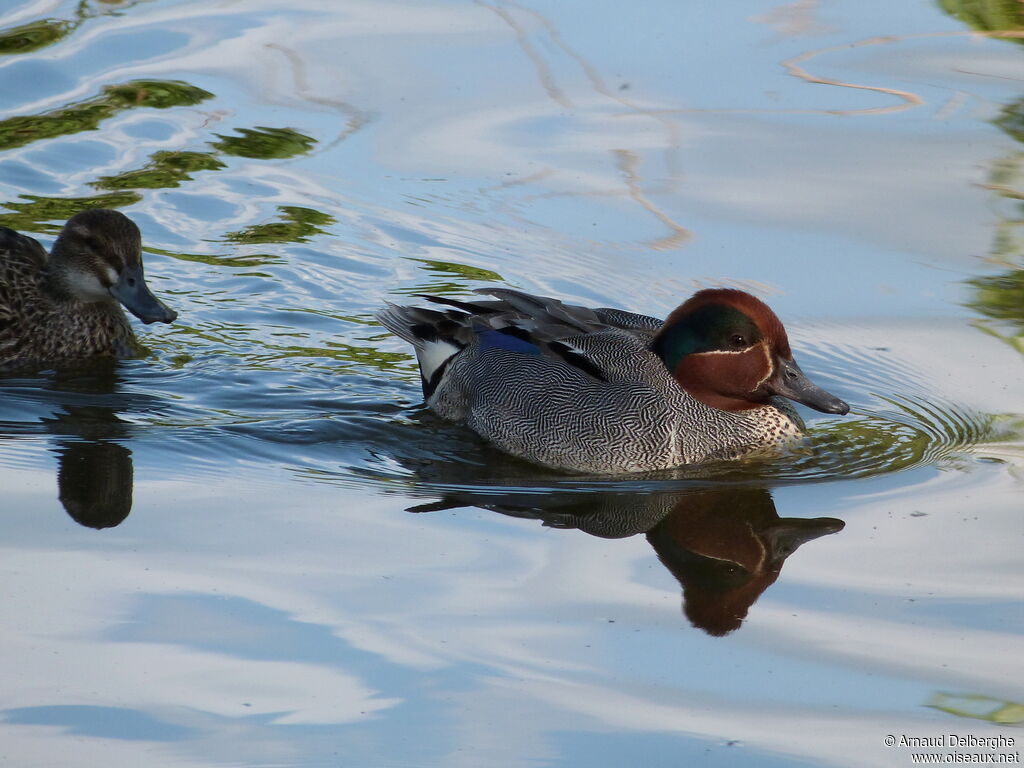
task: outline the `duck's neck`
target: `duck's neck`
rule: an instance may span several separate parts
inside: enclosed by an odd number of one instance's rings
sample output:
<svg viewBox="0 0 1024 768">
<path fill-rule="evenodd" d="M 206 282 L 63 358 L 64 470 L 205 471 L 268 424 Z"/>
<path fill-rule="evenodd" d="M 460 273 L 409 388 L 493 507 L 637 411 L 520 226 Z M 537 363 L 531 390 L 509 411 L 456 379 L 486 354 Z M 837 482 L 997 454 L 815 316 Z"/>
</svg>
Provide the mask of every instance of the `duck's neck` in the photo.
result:
<svg viewBox="0 0 1024 768">
<path fill-rule="evenodd" d="M 58 254 L 52 254 L 44 269 L 43 285 L 47 292 L 56 300 L 62 303 L 81 303 L 75 296 L 70 284 L 68 270 Z"/>
</svg>

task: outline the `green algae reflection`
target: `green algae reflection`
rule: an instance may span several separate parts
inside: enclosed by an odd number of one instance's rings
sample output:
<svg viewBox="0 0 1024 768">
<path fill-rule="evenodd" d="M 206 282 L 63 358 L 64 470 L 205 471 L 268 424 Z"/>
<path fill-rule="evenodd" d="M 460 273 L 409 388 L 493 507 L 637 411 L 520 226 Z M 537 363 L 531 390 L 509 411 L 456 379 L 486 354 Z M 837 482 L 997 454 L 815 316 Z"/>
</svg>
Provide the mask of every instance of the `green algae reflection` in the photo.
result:
<svg viewBox="0 0 1024 768">
<path fill-rule="evenodd" d="M 986 32 L 1013 31 L 1024 26 L 1024 4 L 1017 0 L 939 0 L 939 5 L 945 12 L 974 29 Z M 1017 43 L 1024 43 L 1024 39 L 1011 37 L 1001 38 Z"/>
<path fill-rule="evenodd" d="M 72 33 L 88 19 L 101 16 L 118 14 L 137 3 L 117 3 L 116 8 L 110 7 L 110 0 L 101 0 L 108 7 L 92 8 L 88 0 L 80 0 L 74 12 L 75 19 L 47 18 L 40 19 L 16 26 L 0 29 L 0 55 L 15 55 L 31 53 L 40 50 L 60 41 Z"/>
<path fill-rule="evenodd" d="M 988 261 L 1007 268 L 999 273 L 975 278 L 965 281 L 972 290 L 971 298 L 965 303 L 983 317 L 975 323 L 978 328 L 1007 343 L 1024 355 L 1024 239 L 1021 235 L 1021 228 L 1024 224 L 1024 151 L 1016 150 L 995 161 L 989 173 L 987 188 L 994 194 L 998 219 Z M 1004 107 L 993 123 L 1016 141 L 1024 144 L 1024 99 L 1019 99 Z"/>
<path fill-rule="evenodd" d="M 412 295 L 423 294 L 454 295 L 465 294 L 469 289 L 467 284 L 471 282 L 481 282 L 491 284 L 500 284 L 504 282 L 500 274 L 491 270 L 454 262 L 409 257 L 408 260 L 419 264 L 433 279 L 409 289 L 397 290 L 396 293 Z"/>
<path fill-rule="evenodd" d="M 319 371 L 333 375 L 347 373 L 364 373 L 369 370 L 388 373 L 400 372 L 410 379 L 413 375 L 412 356 L 403 352 L 391 352 L 380 350 L 375 344 L 351 344 L 333 340 L 326 341 L 323 346 L 281 343 L 252 338 L 253 329 L 242 324 L 206 323 L 195 327 L 180 325 L 174 327 L 172 334 L 179 348 L 202 349 L 204 354 L 223 355 L 243 359 L 246 370 L 278 370 L 283 367 L 294 367 L 297 363 L 307 371 Z M 301 339 L 305 334 L 283 327 L 277 338 L 290 336 Z"/>
<path fill-rule="evenodd" d="M 976 322 L 977 327 L 1007 343 L 1024 355 L 1024 269 L 1018 268 L 1002 274 L 972 279 L 966 282 L 974 289 L 973 299 L 966 304 L 986 319 Z"/>
<path fill-rule="evenodd" d="M 0 55 L 8 55 L 29 53 L 46 47 L 62 39 L 77 27 L 79 23 L 61 19 L 41 19 L 22 25 L 0 30 Z"/>
<path fill-rule="evenodd" d="M 3 203 L 4 207 L 10 209 L 14 213 L 0 213 L 0 225 L 23 231 L 55 234 L 60 230 L 64 222 L 76 213 L 95 208 L 111 208 L 115 209 L 129 206 L 141 201 L 142 195 L 136 192 L 127 190 L 85 197 L 57 198 L 43 197 L 32 195 L 21 195 L 21 201 Z M 48 223 L 54 221 L 61 222 L 57 224 Z"/>
<path fill-rule="evenodd" d="M 138 203 L 143 197 L 135 190 L 176 188 L 192 180 L 197 173 L 227 168 L 224 156 L 270 159 L 290 158 L 308 152 L 317 140 L 289 128 L 258 127 L 237 129 L 239 136 L 214 135 L 220 140 L 208 142 L 213 151 L 160 150 L 152 153 L 145 165 L 90 182 L 102 194 L 71 198 L 55 198 L 27 195 L 3 205 L 12 213 L 0 213 L 0 225 L 35 232 L 56 232 L 60 228 L 53 221 L 62 222 L 80 211 L 96 207 L 119 208 Z M 36 115 L 11 117 L 0 122 L 0 151 L 98 129 L 103 122 L 126 110 L 138 107 L 164 109 L 195 105 L 214 96 L 209 92 L 180 81 L 136 80 L 105 87 L 100 95 Z M 225 236 L 229 241 L 246 244 L 261 243 L 303 242 L 324 231 L 321 227 L 334 223 L 334 218 L 315 210 L 296 206 L 280 206 L 283 221 L 254 226 Z"/>
<path fill-rule="evenodd" d="M 101 95 L 36 115 L 11 117 L 0 121 L 0 152 L 40 141 L 98 129 L 102 122 L 126 110 L 141 107 L 164 109 L 197 104 L 214 96 L 207 91 L 180 81 L 150 80 L 134 80 L 126 83 L 104 87 Z"/>
<path fill-rule="evenodd" d="M 245 128 L 235 129 L 241 136 L 227 136 L 220 134 L 215 134 L 221 141 L 211 142 L 211 146 L 223 154 L 241 157 L 267 160 L 292 158 L 307 153 L 317 141 L 313 138 L 289 128 L 271 128 L 258 126 L 254 129 Z"/>
<path fill-rule="evenodd" d="M 999 215 L 989 259 L 993 263 L 1007 267 L 1005 271 L 968 280 L 967 284 L 972 290 L 971 299 L 965 303 L 984 318 L 975 322 L 978 328 L 1003 341 L 1024 355 L 1024 245 L 1020 233 L 1024 220 L 1024 151 L 1017 150 L 995 161 L 990 171 L 987 187 L 995 194 Z M 976 30 L 990 32 L 1024 30 L 1024 4 L 1018 0 L 940 0 L 939 5 L 947 13 Z M 1024 99 L 1019 99 L 1006 105 L 992 123 L 1016 141 L 1024 144 Z M 996 37 L 1020 44 L 1024 42 L 1022 37 Z"/>
<path fill-rule="evenodd" d="M 325 234 L 323 227 L 335 223 L 335 219 L 327 214 L 310 208 L 295 206 L 278 206 L 278 210 L 281 215 L 281 221 L 253 225 L 239 231 L 226 233 L 224 239 L 239 244 L 252 244 L 306 242 L 312 237 L 318 234 Z"/>
<path fill-rule="evenodd" d="M 1000 198 L 999 214 L 992 254 L 995 260 L 1010 263 L 1016 261 L 1018 268 L 1024 265 L 1024 244 L 1020 232 L 1024 222 L 1024 151 L 1018 150 L 1006 155 L 996 161 L 990 170 L 987 187 Z M 1024 145 L 1024 99 L 1019 99 L 1001 108 L 1000 115 L 991 122 L 1016 141 Z"/>
<path fill-rule="evenodd" d="M 926 706 L 960 717 L 982 720 L 1003 725 L 1017 725 L 1024 724 L 1024 704 L 977 694 L 959 694 L 939 692 L 932 695 L 927 702 Z"/>
<path fill-rule="evenodd" d="M 99 189 L 135 189 L 144 188 L 157 189 L 178 187 L 182 182 L 193 180 L 191 174 L 201 171 L 224 169 L 225 164 L 209 153 L 181 151 L 159 151 L 151 154 L 149 163 L 143 168 L 108 177 L 102 177 L 91 185 Z"/>
<path fill-rule="evenodd" d="M 280 255 L 264 254 L 243 254 L 231 256 L 222 254 L 212 254 L 190 253 L 157 248 L 152 246 L 145 246 L 146 253 L 152 253 L 187 262 L 203 263 L 213 266 L 244 268 L 273 264 L 283 263 L 284 259 Z"/>
</svg>

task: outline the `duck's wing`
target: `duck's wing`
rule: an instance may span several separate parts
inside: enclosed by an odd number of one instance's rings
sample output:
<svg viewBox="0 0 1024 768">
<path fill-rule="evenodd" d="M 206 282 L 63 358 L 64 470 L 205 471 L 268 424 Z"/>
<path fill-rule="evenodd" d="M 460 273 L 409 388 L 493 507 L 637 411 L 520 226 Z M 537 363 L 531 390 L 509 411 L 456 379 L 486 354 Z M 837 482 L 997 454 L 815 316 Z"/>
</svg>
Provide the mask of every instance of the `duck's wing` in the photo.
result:
<svg viewBox="0 0 1024 768">
<path fill-rule="evenodd" d="M 601 320 L 608 325 L 624 330 L 650 332 L 652 333 L 658 331 L 664 323 L 663 319 L 613 308 L 601 308 L 593 310 Z"/>
<path fill-rule="evenodd" d="M 512 312 L 520 318 L 520 322 L 527 320 L 537 328 L 549 327 L 558 329 L 557 333 L 586 333 L 600 330 L 604 325 L 593 309 L 574 305 L 568 305 L 557 299 L 529 294 L 511 289 L 496 288 L 478 289 L 476 292 L 494 296 L 511 308 Z"/>
<path fill-rule="evenodd" d="M 0 263 L 12 268 L 19 262 L 27 262 L 30 268 L 39 269 L 47 264 L 48 254 L 38 241 L 9 228 L 0 226 Z"/>
<path fill-rule="evenodd" d="M 40 277 L 47 261 L 47 253 L 37 241 L 6 227 L 0 227 L 0 369 L 8 367 L 21 356 L 25 325 L 30 326 L 40 312 L 39 301 L 39 287 Z"/>
<path fill-rule="evenodd" d="M 465 301 L 439 296 L 421 296 L 433 303 L 449 307 L 442 310 L 388 304 L 377 316 L 383 325 L 415 347 L 420 365 L 425 394 L 428 398 L 439 382 L 448 363 L 455 355 L 470 346 L 479 353 L 490 349 L 548 358 L 557 364 L 570 366 L 599 381 L 618 379 L 632 370 L 631 357 L 646 350 L 655 331 L 662 323 L 657 319 L 613 309 L 593 309 L 564 303 L 554 298 L 536 296 L 511 289 L 487 288 L 475 292 L 495 296 L 494 300 Z"/>
<path fill-rule="evenodd" d="M 610 328 L 647 333 L 656 331 L 664 324 L 661 319 L 613 308 L 592 308 L 568 304 L 551 297 L 545 297 L 505 288 L 484 288 L 473 291 L 479 294 L 494 296 L 497 300 L 467 302 L 440 296 L 420 295 L 424 299 L 460 309 L 468 313 L 489 318 L 488 322 L 495 325 L 514 324 L 553 338 L 559 338 L 597 332 Z"/>
</svg>

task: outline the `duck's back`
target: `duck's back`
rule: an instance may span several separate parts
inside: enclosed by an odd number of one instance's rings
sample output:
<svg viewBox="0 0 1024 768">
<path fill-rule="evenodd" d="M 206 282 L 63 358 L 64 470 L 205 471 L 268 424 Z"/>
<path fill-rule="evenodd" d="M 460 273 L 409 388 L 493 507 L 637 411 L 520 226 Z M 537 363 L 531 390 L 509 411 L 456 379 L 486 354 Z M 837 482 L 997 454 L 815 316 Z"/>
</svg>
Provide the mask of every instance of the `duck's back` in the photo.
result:
<svg viewBox="0 0 1024 768">
<path fill-rule="evenodd" d="M 48 254 L 37 241 L 8 228 L 0 227 L 0 368 L 8 368 L 23 364 L 108 355 L 124 355 L 131 351 L 134 337 L 123 311 L 111 303 L 88 304 L 56 296 L 47 286 Z"/>
</svg>

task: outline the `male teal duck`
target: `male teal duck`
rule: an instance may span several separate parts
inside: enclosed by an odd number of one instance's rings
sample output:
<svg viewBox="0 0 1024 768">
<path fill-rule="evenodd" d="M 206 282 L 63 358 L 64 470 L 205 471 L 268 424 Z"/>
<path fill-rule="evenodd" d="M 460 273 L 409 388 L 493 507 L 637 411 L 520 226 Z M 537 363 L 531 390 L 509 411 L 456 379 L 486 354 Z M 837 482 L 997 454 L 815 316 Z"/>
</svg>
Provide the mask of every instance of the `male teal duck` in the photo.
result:
<svg viewBox="0 0 1024 768">
<path fill-rule="evenodd" d="M 442 417 L 465 424 L 505 452 L 548 467 L 577 472 L 613 473 L 655 470 L 712 460 L 734 458 L 799 438 L 805 427 L 785 397 L 826 413 L 846 414 L 850 406 L 813 384 L 794 362 L 784 327 L 769 306 L 744 291 L 725 289 L 701 290 L 662 320 L 617 309 L 591 309 L 508 289 L 487 288 L 475 292 L 496 297 L 492 300 L 462 301 L 436 296 L 421 297 L 449 308 L 438 310 L 390 304 L 377 315 L 383 325 L 416 348 L 426 403 Z"/>
<path fill-rule="evenodd" d="M 145 323 L 173 321 L 178 316 L 151 293 L 144 279 L 139 228 L 127 217 L 114 210 L 96 209 L 76 214 L 66 223 L 48 254 L 36 240 L 0 226 L 0 369 L 41 362 L 105 356 L 124 356 L 132 354 L 135 336 L 119 303 Z"/>
</svg>

